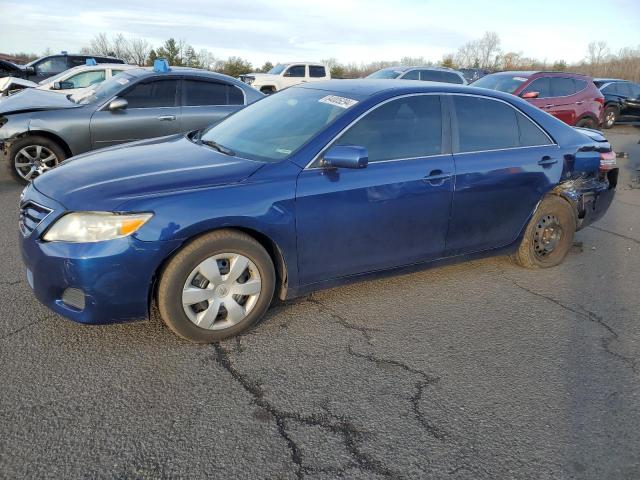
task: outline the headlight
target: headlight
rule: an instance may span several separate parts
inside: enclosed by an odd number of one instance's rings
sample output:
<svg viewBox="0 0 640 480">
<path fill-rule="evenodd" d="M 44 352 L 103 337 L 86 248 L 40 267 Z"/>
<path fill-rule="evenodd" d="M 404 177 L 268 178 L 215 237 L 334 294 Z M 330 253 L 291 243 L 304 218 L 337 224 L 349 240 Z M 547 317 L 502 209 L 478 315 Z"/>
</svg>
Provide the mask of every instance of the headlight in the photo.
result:
<svg viewBox="0 0 640 480">
<path fill-rule="evenodd" d="M 96 242 L 125 237 L 134 233 L 152 217 L 150 213 L 138 214 L 117 214 L 106 212 L 76 212 L 64 215 L 53 224 L 43 237 L 44 241 L 91 242 Z"/>
</svg>

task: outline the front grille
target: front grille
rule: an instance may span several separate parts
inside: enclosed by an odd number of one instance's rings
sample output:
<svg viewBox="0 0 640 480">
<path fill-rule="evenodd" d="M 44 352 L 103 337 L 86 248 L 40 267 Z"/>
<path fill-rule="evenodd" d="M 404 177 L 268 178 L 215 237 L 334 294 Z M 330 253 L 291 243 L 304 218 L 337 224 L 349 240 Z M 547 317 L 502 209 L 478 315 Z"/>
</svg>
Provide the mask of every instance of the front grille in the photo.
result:
<svg viewBox="0 0 640 480">
<path fill-rule="evenodd" d="M 22 233 L 25 237 L 31 234 L 44 219 L 52 210 L 31 201 L 28 201 L 20 206 L 19 227 Z"/>
</svg>

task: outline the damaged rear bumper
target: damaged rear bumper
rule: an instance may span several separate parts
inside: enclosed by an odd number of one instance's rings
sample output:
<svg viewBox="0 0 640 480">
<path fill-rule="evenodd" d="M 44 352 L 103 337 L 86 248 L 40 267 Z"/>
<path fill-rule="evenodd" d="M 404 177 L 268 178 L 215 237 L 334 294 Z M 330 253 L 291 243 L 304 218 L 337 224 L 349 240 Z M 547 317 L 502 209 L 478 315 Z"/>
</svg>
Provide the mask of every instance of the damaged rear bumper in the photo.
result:
<svg viewBox="0 0 640 480">
<path fill-rule="evenodd" d="M 612 202 L 614 197 L 618 179 L 619 168 L 615 168 L 597 178 L 582 178 L 565 182 L 558 186 L 557 191 L 561 194 L 573 204 L 577 220 L 577 229 L 579 230 L 595 222 L 604 216 Z"/>
</svg>

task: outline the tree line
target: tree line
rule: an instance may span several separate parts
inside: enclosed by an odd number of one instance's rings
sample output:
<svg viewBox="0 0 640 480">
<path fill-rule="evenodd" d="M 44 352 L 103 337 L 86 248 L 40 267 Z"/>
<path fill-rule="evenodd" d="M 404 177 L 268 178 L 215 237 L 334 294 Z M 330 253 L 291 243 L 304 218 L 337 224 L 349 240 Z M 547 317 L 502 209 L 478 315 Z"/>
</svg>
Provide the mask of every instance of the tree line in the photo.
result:
<svg viewBox="0 0 640 480">
<path fill-rule="evenodd" d="M 616 53 L 612 52 L 605 41 L 597 41 L 589 44 L 583 60 L 569 64 L 565 60 L 543 61 L 526 56 L 521 52 L 503 51 L 498 33 L 486 32 L 481 38 L 465 43 L 456 51 L 443 56 L 438 62 L 422 57 L 405 57 L 395 60 L 364 63 L 342 63 L 334 58 L 330 58 L 322 60 L 330 69 L 333 78 L 360 78 L 382 68 L 404 65 L 421 66 L 441 66 L 453 68 L 479 68 L 491 71 L 520 70 L 555 70 L 582 73 L 595 77 L 606 77 L 621 78 L 640 82 L 640 46 L 625 48 Z M 260 67 L 255 67 L 248 60 L 235 56 L 224 59 L 220 59 L 207 49 L 198 50 L 183 40 L 170 38 L 161 45 L 155 47 L 144 38 L 128 38 L 121 34 L 109 36 L 105 33 L 99 33 L 79 52 L 84 54 L 107 55 L 124 59 L 127 63 L 141 65 L 152 65 L 155 58 L 166 58 L 170 65 L 208 69 L 235 77 L 252 72 L 267 72 L 274 66 L 269 60 Z M 38 57 L 32 54 L 21 53 L 14 56 L 28 60 Z M 48 50 L 45 54 L 52 53 Z"/>
</svg>

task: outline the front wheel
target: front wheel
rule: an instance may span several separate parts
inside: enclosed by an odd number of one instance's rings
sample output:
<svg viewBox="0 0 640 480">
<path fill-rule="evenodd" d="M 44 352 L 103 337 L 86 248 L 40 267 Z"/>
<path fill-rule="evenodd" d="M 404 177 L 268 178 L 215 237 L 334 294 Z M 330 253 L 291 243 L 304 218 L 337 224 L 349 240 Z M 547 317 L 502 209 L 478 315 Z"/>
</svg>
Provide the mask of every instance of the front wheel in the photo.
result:
<svg viewBox="0 0 640 480">
<path fill-rule="evenodd" d="M 512 258 L 519 265 L 528 268 L 548 268 L 559 264 L 563 261 L 572 245 L 575 232 L 577 227 L 576 218 L 572 207 L 567 201 L 555 195 L 551 195 L 543 200 L 538 207 L 527 227 L 519 248 Z"/>
<path fill-rule="evenodd" d="M 179 336 L 196 343 L 211 343 L 243 332 L 258 322 L 267 310 L 274 294 L 276 277 L 273 262 L 264 248 L 250 236 L 234 230 L 221 230 L 204 235 L 185 246 L 168 264 L 162 273 L 159 284 L 157 300 L 161 316 L 166 325 Z"/>
<path fill-rule="evenodd" d="M 14 178 L 20 182 L 27 183 L 31 181 L 48 170 L 56 166 L 66 158 L 66 153 L 56 142 L 46 137 L 35 135 L 29 135 L 18 139 L 11 143 L 9 149 L 7 159 L 7 167 Z"/>
</svg>

